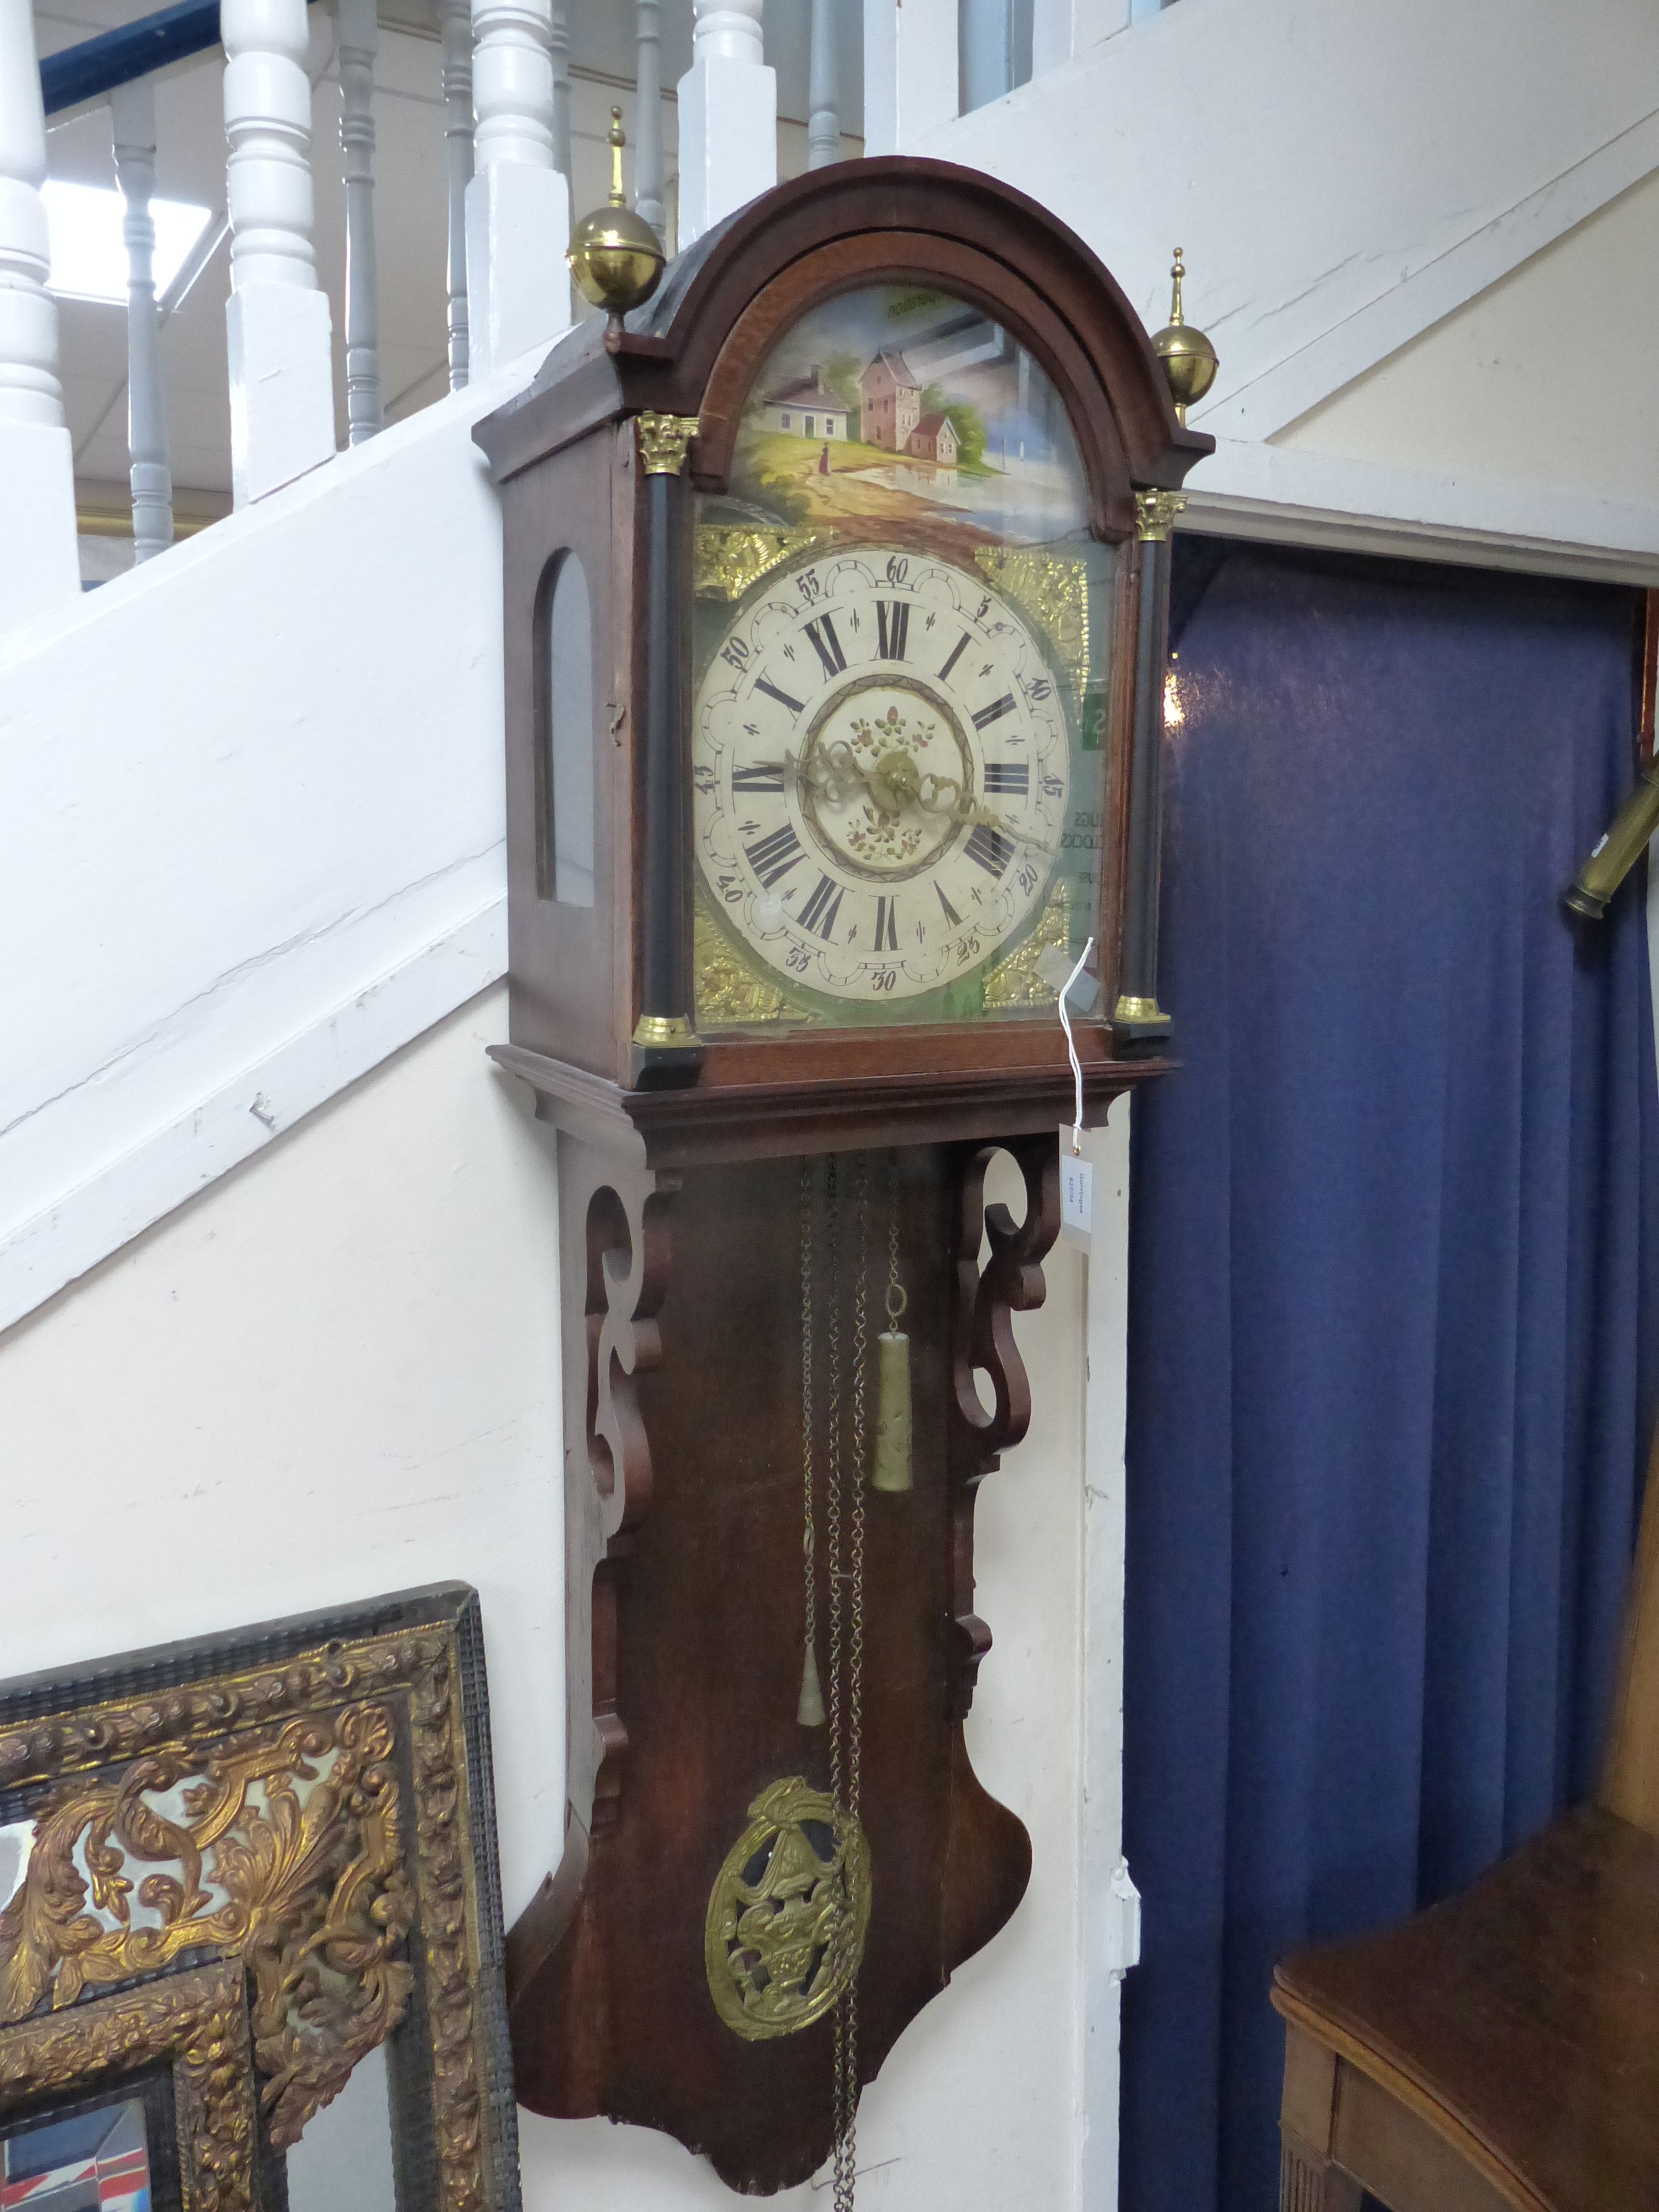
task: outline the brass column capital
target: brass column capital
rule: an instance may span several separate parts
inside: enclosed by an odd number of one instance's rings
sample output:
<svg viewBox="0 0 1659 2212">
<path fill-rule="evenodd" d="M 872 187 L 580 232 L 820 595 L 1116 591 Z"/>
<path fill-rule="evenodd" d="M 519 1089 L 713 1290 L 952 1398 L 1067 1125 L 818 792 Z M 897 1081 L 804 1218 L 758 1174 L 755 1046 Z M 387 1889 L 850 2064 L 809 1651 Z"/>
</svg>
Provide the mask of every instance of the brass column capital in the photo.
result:
<svg viewBox="0 0 1659 2212">
<path fill-rule="evenodd" d="M 690 446 L 697 430 L 697 418 L 646 411 L 636 417 L 641 453 L 646 474 L 680 475 L 684 470 Z"/>
<path fill-rule="evenodd" d="M 1137 517 L 1136 535 L 1142 541 L 1170 539 L 1176 519 L 1188 504 L 1184 493 L 1159 489 L 1137 490 L 1134 495 Z"/>
</svg>

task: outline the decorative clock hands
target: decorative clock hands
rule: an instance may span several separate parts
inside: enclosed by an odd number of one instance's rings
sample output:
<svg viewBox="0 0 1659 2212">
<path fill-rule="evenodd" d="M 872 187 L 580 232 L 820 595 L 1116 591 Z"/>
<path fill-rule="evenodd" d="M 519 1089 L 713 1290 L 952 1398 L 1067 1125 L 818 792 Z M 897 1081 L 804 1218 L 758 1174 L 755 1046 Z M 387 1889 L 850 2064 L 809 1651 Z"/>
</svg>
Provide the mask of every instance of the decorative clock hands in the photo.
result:
<svg viewBox="0 0 1659 2212">
<path fill-rule="evenodd" d="M 755 763 L 763 769 L 781 768 L 831 805 L 842 805 L 864 790 L 883 814 L 897 817 L 913 804 L 925 815 L 947 817 L 967 825 L 988 827 L 1013 844 L 1048 855 L 1054 848 L 1019 830 L 1003 815 L 965 793 L 959 779 L 922 771 L 908 751 L 896 746 L 867 769 L 860 764 L 848 741 L 836 738 L 817 749 L 804 762 L 787 751 L 781 761 Z"/>
</svg>

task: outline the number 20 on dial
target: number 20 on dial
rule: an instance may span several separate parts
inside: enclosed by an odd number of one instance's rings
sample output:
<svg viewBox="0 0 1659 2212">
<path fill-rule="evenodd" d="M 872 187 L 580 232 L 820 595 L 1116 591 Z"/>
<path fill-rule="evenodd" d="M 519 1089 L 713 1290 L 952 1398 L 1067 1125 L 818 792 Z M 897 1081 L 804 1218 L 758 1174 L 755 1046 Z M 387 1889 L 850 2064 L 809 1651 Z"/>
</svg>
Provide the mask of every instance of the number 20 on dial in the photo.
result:
<svg viewBox="0 0 1659 2212">
<path fill-rule="evenodd" d="M 993 961 L 1040 907 L 1058 854 L 1069 786 L 1069 741 L 1055 682 L 1032 632 L 1010 603 L 970 574 L 929 556 L 871 546 L 819 557 L 776 576 L 733 623 L 714 652 L 697 696 L 693 746 L 694 826 L 698 863 L 708 894 L 748 950 L 790 987 L 840 1000 L 891 1005 L 936 991 Z"/>
</svg>

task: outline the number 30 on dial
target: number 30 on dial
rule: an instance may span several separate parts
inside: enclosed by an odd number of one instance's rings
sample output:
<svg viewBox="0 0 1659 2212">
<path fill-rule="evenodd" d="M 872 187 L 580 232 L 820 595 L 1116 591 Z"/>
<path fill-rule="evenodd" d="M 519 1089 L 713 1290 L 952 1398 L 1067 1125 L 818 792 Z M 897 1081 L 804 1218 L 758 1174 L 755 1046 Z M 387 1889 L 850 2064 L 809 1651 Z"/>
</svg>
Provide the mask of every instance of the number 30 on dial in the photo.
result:
<svg viewBox="0 0 1659 2212">
<path fill-rule="evenodd" d="M 933 993 L 991 961 L 1042 902 L 1059 848 L 1068 790 L 1068 738 L 1054 681 L 1032 633 L 1012 606 L 974 576 L 930 556 L 871 546 L 819 557 L 773 579 L 764 598 L 739 615 L 714 653 L 697 696 L 693 752 L 695 839 L 705 888 L 745 945 L 790 985 L 832 998 L 882 1005 Z"/>
</svg>

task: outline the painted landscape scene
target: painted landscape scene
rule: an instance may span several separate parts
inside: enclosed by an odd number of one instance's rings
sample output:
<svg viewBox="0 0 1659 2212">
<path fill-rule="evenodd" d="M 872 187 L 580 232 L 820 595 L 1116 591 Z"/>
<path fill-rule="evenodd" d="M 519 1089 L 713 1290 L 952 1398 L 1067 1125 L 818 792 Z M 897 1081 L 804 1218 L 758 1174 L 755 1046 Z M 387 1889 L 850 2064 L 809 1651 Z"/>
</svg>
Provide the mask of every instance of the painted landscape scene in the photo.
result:
<svg viewBox="0 0 1659 2212">
<path fill-rule="evenodd" d="M 1030 356 L 978 309 L 932 290 L 886 286 L 852 293 L 812 311 L 777 345 L 757 376 L 740 429 L 731 504 L 747 522 L 829 531 L 934 551 L 969 568 L 983 547 L 1050 544 L 1086 535 L 1084 486 L 1074 441 L 1058 394 Z"/>
</svg>

